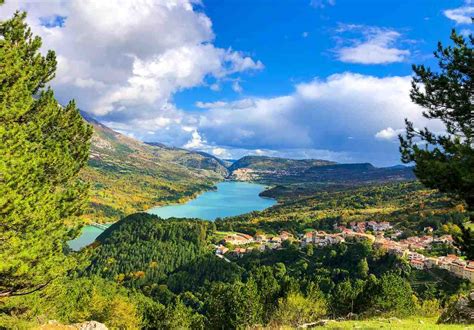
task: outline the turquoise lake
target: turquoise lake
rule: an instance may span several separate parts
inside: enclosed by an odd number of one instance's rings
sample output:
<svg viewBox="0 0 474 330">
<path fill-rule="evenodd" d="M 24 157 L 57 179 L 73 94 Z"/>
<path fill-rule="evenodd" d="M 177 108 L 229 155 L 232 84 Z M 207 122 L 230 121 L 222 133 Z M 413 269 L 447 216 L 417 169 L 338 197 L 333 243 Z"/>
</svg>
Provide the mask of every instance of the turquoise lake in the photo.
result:
<svg viewBox="0 0 474 330">
<path fill-rule="evenodd" d="M 207 220 L 214 220 L 220 218 L 242 214 L 257 210 L 262 210 L 274 205 L 277 202 L 273 199 L 259 197 L 259 193 L 265 189 L 265 186 L 257 184 L 241 182 L 222 182 L 217 184 L 217 190 L 204 192 L 195 199 L 189 201 L 183 204 L 179 204 L 153 208 L 148 211 L 148 213 L 155 214 L 163 218 L 177 217 L 196 218 Z"/>
<path fill-rule="evenodd" d="M 213 221 L 217 218 L 239 215 L 253 211 L 266 209 L 276 204 L 276 200 L 273 199 L 260 197 L 259 194 L 265 189 L 264 185 L 242 182 L 227 181 L 216 184 L 218 190 L 204 192 L 194 199 L 182 204 L 178 204 L 152 208 L 147 212 L 166 219 L 171 217 L 186 218 L 196 218 Z M 77 250 L 93 242 L 95 239 L 104 230 L 91 226 L 85 226 L 82 231 L 82 235 L 68 243 L 73 250 Z"/>
</svg>

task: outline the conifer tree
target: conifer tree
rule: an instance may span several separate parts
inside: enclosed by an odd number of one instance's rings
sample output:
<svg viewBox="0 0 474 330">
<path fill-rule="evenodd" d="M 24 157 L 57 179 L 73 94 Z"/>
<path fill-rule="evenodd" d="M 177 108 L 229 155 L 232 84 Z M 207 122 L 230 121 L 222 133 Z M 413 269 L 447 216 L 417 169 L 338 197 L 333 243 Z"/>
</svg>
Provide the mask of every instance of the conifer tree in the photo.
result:
<svg viewBox="0 0 474 330">
<path fill-rule="evenodd" d="M 411 100 L 425 109 L 423 113 L 424 117 L 441 121 L 445 127 L 445 133 L 435 133 L 426 128 L 420 130 L 414 127 L 413 123 L 406 120 L 406 135 L 400 137 L 402 161 L 406 163 L 415 162 L 414 172 L 419 180 L 428 187 L 453 195 L 466 202 L 469 211 L 474 211 L 474 156 L 473 143 L 474 115 L 474 87 L 473 82 L 474 66 L 473 38 L 471 34 L 467 40 L 453 30 L 451 37 L 454 45 L 446 47 L 439 43 L 434 55 L 438 61 L 439 69 L 433 70 L 422 65 L 413 65 L 415 75 L 412 82 Z"/>
<path fill-rule="evenodd" d="M 54 51 L 48 51 L 45 57 L 40 53 L 41 39 L 33 34 L 25 22 L 26 13 L 17 12 L 11 19 L 0 22 L 0 297 L 24 294 L 40 289 L 72 267 L 72 260 L 64 254 L 65 243 L 76 234 L 80 223 L 78 218 L 86 202 L 87 186 L 78 177 L 78 173 L 87 161 L 89 153 L 89 143 L 92 132 L 91 127 L 84 122 L 73 100 L 63 108 L 56 100 L 53 91 L 47 84 L 54 77 L 57 63 Z"/>
</svg>

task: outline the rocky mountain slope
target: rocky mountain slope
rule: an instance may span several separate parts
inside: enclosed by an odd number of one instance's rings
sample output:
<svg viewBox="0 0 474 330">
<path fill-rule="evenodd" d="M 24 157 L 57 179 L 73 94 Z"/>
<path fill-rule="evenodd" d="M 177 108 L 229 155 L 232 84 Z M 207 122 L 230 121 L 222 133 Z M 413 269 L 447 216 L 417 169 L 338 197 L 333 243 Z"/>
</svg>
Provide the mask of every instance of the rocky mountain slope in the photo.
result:
<svg viewBox="0 0 474 330">
<path fill-rule="evenodd" d="M 81 172 L 82 178 L 91 184 L 91 204 L 85 217 L 95 222 L 105 222 L 114 221 L 133 212 L 145 210 L 153 206 L 183 201 L 204 190 L 210 189 L 227 175 L 227 169 L 214 157 L 206 154 L 175 148 L 170 148 L 160 144 L 147 144 L 118 133 L 83 113 L 83 117 L 93 126 L 94 130 L 88 167 Z"/>
</svg>

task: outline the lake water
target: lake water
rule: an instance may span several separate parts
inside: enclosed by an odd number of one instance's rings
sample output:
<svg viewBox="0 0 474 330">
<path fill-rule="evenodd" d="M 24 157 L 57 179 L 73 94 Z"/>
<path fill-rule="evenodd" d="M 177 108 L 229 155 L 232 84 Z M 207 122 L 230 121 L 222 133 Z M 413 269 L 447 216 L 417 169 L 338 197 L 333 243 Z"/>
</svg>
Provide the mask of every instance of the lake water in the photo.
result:
<svg viewBox="0 0 474 330">
<path fill-rule="evenodd" d="M 204 192 L 196 198 L 185 203 L 152 208 L 146 212 L 155 214 L 163 218 L 177 217 L 180 218 L 198 218 L 212 221 L 219 218 L 238 215 L 258 210 L 262 210 L 277 204 L 274 199 L 260 197 L 259 193 L 265 189 L 264 185 L 242 182 L 237 182 L 230 181 L 217 183 L 217 190 Z M 83 234 L 74 240 L 69 242 L 70 248 L 77 250 L 93 242 L 95 239 L 104 230 L 91 226 L 87 226 L 83 228 Z"/>
<path fill-rule="evenodd" d="M 75 239 L 68 242 L 69 247 L 76 251 L 92 243 L 103 231 L 103 230 L 94 226 L 86 226 L 82 228 L 82 232 L 80 236 Z"/>
<path fill-rule="evenodd" d="M 177 217 L 198 218 L 206 220 L 210 220 L 247 213 L 256 210 L 262 210 L 271 206 L 277 202 L 273 199 L 259 197 L 259 193 L 265 189 L 265 186 L 257 184 L 241 182 L 222 182 L 217 184 L 217 191 L 208 191 L 200 195 L 195 199 L 189 201 L 184 204 L 179 204 L 153 208 L 148 211 L 148 213 L 155 214 L 163 218 Z"/>
</svg>

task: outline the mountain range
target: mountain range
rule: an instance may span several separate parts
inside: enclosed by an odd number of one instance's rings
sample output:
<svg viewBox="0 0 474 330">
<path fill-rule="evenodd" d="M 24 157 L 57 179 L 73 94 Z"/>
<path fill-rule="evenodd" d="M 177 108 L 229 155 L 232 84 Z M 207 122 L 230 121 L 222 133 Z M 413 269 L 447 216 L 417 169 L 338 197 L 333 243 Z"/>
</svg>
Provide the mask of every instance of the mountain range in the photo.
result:
<svg viewBox="0 0 474 330">
<path fill-rule="evenodd" d="M 292 159 L 262 156 L 246 156 L 234 161 L 224 160 L 204 152 L 171 147 L 155 142 L 142 142 L 115 131 L 83 112 L 83 117 L 94 128 L 88 165 L 81 173 L 82 178 L 91 184 L 90 206 L 85 217 L 96 222 L 112 222 L 134 212 L 143 211 L 154 206 L 183 202 L 194 197 L 202 191 L 213 189 L 216 183 L 225 179 L 230 180 L 257 182 L 272 186 L 263 195 L 279 199 L 291 196 L 309 194 L 324 187 L 335 188 L 390 181 L 414 180 L 412 168 L 401 166 L 385 168 L 377 168 L 368 163 L 358 164 L 338 164 L 331 161 L 315 159 Z"/>
</svg>

